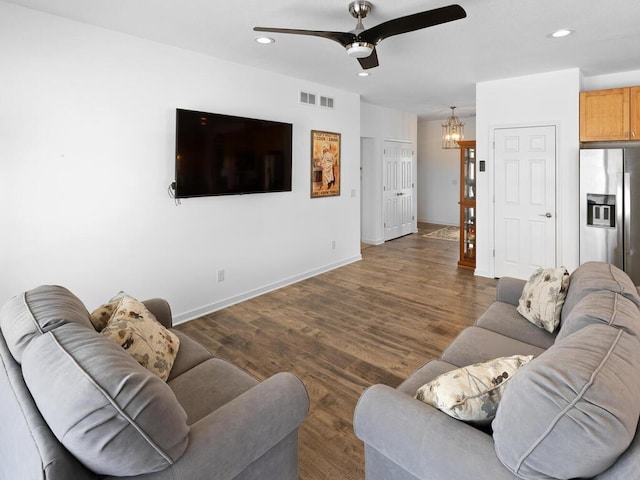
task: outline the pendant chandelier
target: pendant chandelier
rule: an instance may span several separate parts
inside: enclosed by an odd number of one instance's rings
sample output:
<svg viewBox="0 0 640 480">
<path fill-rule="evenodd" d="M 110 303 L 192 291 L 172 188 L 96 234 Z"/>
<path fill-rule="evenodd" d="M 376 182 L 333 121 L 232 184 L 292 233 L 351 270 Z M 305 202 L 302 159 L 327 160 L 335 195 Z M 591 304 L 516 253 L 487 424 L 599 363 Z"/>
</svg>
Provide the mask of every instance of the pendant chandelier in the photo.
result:
<svg viewBox="0 0 640 480">
<path fill-rule="evenodd" d="M 459 148 L 458 141 L 464 140 L 464 123 L 461 122 L 455 114 L 455 106 L 451 106 L 451 115 L 442 125 L 442 149 L 455 149 Z"/>
</svg>

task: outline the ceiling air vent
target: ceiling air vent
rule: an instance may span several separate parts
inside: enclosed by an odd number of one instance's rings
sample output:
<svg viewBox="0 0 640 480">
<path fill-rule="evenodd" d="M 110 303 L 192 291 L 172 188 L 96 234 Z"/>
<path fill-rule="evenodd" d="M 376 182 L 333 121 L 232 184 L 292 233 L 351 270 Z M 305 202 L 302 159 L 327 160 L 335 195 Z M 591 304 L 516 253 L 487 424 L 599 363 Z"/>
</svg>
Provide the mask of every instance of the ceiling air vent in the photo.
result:
<svg viewBox="0 0 640 480">
<path fill-rule="evenodd" d="M 299 93 L 299 103 L 304 104 L 315 106 L 317 105 L 317 94 L 301 91 Z"/>
</svg>

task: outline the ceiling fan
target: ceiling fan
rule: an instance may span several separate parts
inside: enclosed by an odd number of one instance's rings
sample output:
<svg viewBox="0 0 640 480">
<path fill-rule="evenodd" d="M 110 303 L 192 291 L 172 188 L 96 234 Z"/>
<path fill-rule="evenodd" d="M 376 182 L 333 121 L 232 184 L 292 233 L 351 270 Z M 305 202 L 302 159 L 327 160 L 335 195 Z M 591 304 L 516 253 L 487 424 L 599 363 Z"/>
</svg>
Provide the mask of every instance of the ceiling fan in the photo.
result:
<svg viewBox="0 0 640 480">
<path fill-rule="evenodd" d="M 466 11 L 459 5 L 451 5 L 393 19 L 368 29 L 364 28 L 362 21 L 373 8 L 372 2 L 363 0 L 357 0 L 349 3 L 349 11 L 353 17 L 357 19 L 357 24 L 354 30 L 347 32 L 339 32 L 277 28 L 255 27 L 253 31 L 293 34 L 315 36 L 329 39 L 337 42 L 345 48 L 349 56 L 356 58 L 364 70 L 379 66 L 376 49 L 376 45 L 384 39 L 393 36 L 461 19 L 466 17 Z"/>
</svg>

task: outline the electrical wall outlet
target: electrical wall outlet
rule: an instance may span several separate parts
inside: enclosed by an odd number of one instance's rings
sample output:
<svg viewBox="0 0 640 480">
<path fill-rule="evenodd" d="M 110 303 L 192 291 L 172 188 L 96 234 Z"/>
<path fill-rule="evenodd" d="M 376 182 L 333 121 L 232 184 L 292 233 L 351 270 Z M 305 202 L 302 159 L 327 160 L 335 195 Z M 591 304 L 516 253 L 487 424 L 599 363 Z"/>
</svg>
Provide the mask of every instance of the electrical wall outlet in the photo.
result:
<svg viewBox="0 0 640 480">
<path fill-rule="evenodd" d="M 217 281 L 219 282 L 223 282 L 225 278 L 225 273 L 224 269 L 219 269 L 217 273 Z"/>
</svg>

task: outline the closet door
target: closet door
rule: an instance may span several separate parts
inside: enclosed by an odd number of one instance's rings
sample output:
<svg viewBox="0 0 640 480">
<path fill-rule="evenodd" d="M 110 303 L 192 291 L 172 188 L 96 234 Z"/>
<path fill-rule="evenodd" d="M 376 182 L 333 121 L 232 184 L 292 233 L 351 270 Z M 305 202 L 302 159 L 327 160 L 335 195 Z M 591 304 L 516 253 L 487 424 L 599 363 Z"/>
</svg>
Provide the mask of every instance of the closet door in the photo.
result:
<svg viewBox="0 0 640 480">
<path fill-rule="evenodd" d="M 385 141 L 383 159 L 383 199 L 384 205 L 383 209 L 384 221 L 384 240 L 390 240 L 414 232 L 415 217 L 414 206 L 414 181 L 413 177 L 414 165 L 413 147 L 411 143 L 389 141 Z"/>
</svg>

